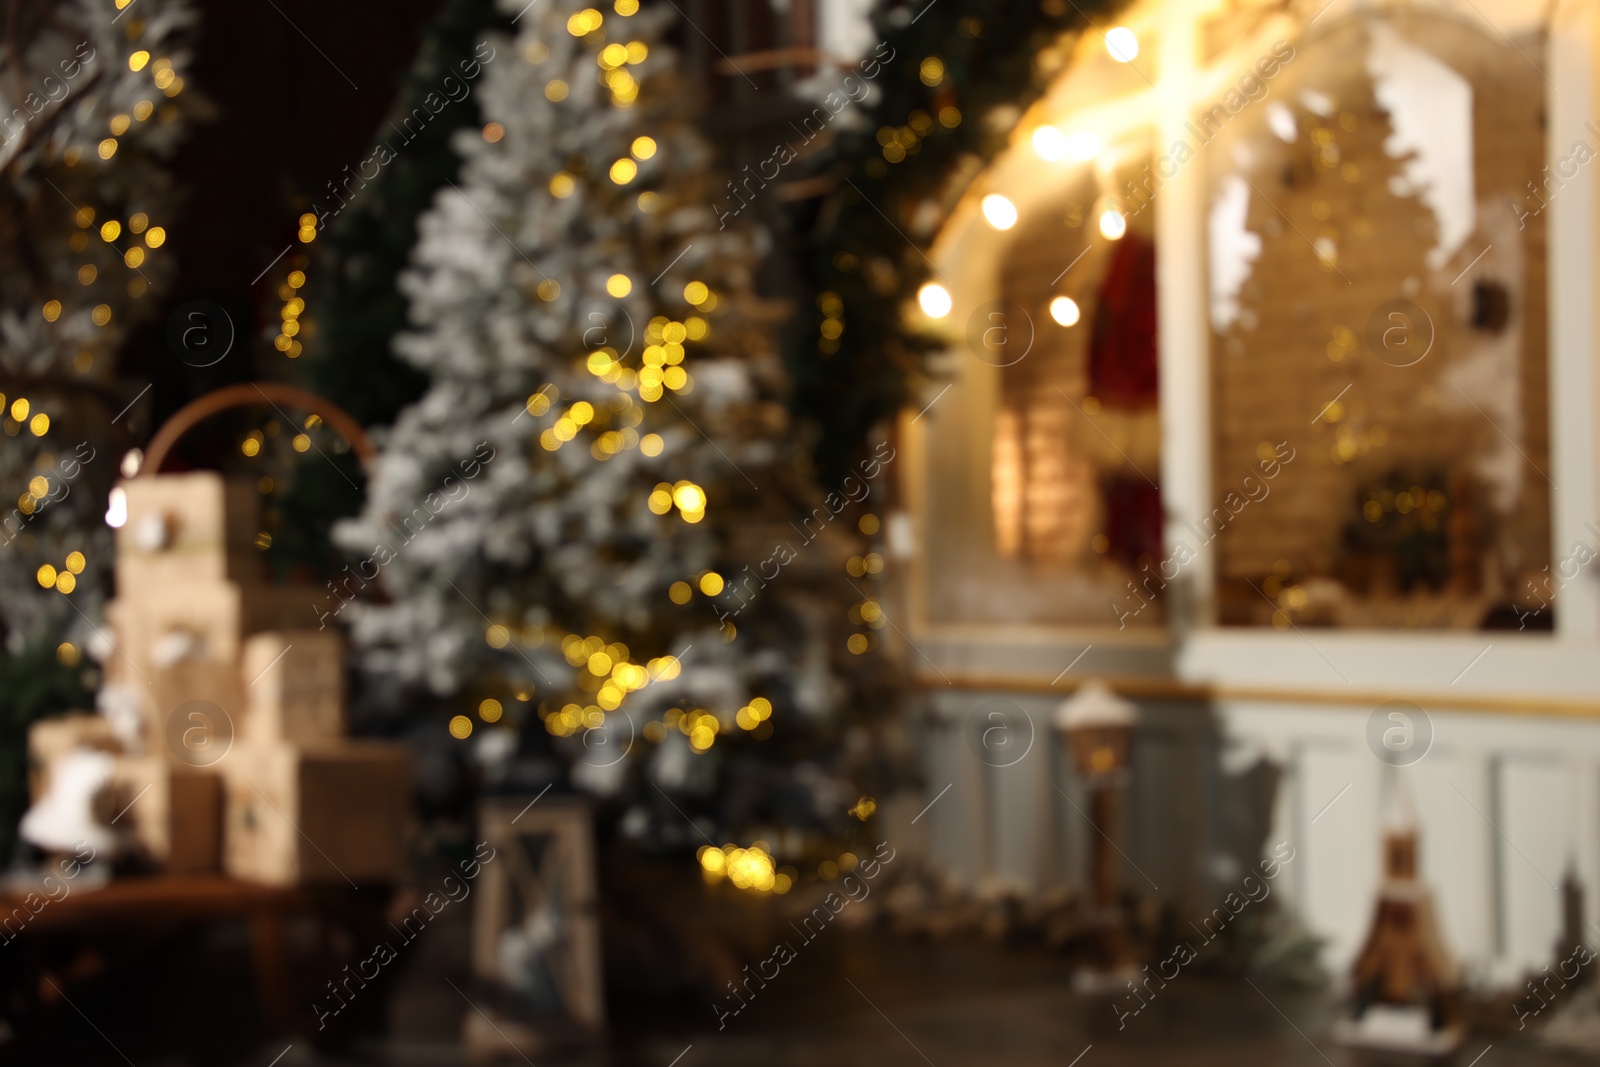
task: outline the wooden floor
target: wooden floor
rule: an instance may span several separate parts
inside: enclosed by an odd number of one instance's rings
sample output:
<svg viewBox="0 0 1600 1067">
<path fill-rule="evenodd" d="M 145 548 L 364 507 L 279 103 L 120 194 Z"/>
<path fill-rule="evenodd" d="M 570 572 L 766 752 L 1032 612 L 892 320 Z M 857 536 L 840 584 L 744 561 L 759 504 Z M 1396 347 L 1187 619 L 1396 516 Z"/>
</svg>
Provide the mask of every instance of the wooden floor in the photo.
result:
<svg viewBox="0 0 1600 1067">
<path fill-rule="evenodd" d="M 1327 1038 L 1335 1007 L 1328 997 L 1185 972 L 1121 1027 L 1108 1001 L 1074 996 L 1061 958 L 1032 947 L 1007 948 L 978 940 L 929 943 L 837 928 L 810 944 L 719 1031 L 711 1002 L 663 1001 L 638 986 L 613 1002 L 609 1044 L 569 1049 L 525 1045 L 506 1062 L 551 1067 L 1092 1067 L 1241 1067 L 1352 1067 L 1385 1062 L 1359 1058 Z M 468 1013 L 465 923 L 430 930 L 406 968 L 394 973 L 387 1037 L 341 1056 L 315 1052 L 304 1042 L 276 1036 L 260 1016 L 242 942 L 159 964 L 137 982 L 112 984 L 66 1011 L 50 1045 L 52 1063 L 144 1067 L 352 1067 L 356 1064 L 443 1067 L 467 1064 L 456 1040 Z M 1453 1060 L 1455 1067 L 1566 1067 L 1594 1060 L 1537 1049 L 1525 1036 L 1502 1033 L 1470 1037 Z M 1424 1060 L 1388 1060 L 1416 1067 Z"/>
<path fill-rule="evenodd" d="M 1119 1067 L 1281 1065 L 1373 1064 L 1336 1045 L 1326 1036 L 1337 1008 L 1326 995 L 1254 987 L 1247 982 L 1181 975 L 1137 1014 L 1121 1020 L 1107 1000 L 1075 996 L 1055 956 L 980 944 L 930 946 L 875 939 L 846 947 L 837 958 L 781 978 L 766 991 L 720 1033 L 712 1026 L 639 1042 L 610 1062 L 664 1067 L 688 1044 L 694 1045 L 678 1067 L 718 1067 L 757 1063 L 765 1067 L 915 1065 L 942 1067 L 1072 1067 Z M 1593 1061 L 1530 1050 L 1528 1043 L 1498 1039 L 1477 1067 L 1571 1064 Z M 1454 1062 L 1466 1067 L 1492 1042 L 1469 1037 Z"/>
<path fill-rule="evenodd" d="M 1075 996 L 1059 958 L 1037 949 L 1002 947 L 980 941 L 934 944 L 840 930 L 808 947 L 719 1032 L 711 1004 L 614 1006 L 610 1046 L 566 1053 L 533 1047 L 522 1050 L 537 1067 L 919 1067 L 1177 1067 L 1294 1067 L 1419 1066 L 1423 1060 L 1362 1058 L 1327 1037 L 1337 1007 L 1327 995 L 1270 988 L 1201 975 L 1182 975 L 1121 1028 L 1109 1001 Z M 407 1028 L 443 1005 L 453 1019 L 465 1005 L 434 996 L 420 968 L 396 1002 L 397 1041 L 381 1053 L 392 1064 L 456 1064 L 465 1060 L 434 1043 L 438 1036 Z M 1461 1067 L 1563 1067 L 1593 1060 L 1547 1051 L 1503 1034 L 1468 1038 L 1452 1062 Z M 302 1062 L 344 1064 L 332 1059 Z"/>
</svg>

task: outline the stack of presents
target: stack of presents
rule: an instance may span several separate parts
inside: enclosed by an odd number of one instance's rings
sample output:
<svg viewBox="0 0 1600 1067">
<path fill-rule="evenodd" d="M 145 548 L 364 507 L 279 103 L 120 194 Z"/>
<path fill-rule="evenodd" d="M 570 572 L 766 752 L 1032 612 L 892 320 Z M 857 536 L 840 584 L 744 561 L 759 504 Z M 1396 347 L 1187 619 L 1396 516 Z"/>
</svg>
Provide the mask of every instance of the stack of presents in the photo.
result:
<svg viewBox="0 0 1600 1067">
<path fill-rule="evenodd" d="M 75 818 L 90 818 L 101 839 L 165 872 L 187 874 L 219 872 L 236 879 L 274 886 L 395 880 L 402 871 L 411 800 L 408 753 L 402 745 L 346 737 L 343 642 L 336 630 L 307 628 L 322 598 L 314 587 L 267 584 L 256 547 L 258 507 L 253 485 L 230 483 L 213 473 L 144 476 L 123 482 L 127 518 L 116 534 L 117 597 L 108 607 L 100 711 L 39 722 L 29 736 L 34 825 L 53 825 L 59 838 Z"/>
</svg>

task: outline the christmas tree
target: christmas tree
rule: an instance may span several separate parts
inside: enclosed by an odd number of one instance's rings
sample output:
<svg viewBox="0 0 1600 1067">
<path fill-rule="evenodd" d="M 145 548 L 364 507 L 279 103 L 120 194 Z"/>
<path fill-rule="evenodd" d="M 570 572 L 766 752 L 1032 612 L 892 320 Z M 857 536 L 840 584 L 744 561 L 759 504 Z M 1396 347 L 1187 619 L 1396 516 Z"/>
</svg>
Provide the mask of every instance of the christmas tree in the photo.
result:
<svg viewBox="0 0 1600 1067">
<path fill-rule="evenodd" d="M 0 482 L 15 501 L 0 512 L 0 637 L 9 652 L 69 624 L 86 627 L 109 563 L 109 537 L 102 518 L 119 456 L 116 434 L 126 429 L 125 409 L 140 389 L 122 387 L 113 376 L 115 353 L 130 329 L 155 308 L 154 292 L 171 277 L 174 266 L 163 249 L 175 207 L 165 163 L 183 129 L 185 42 L 194 14 L 178 0 L 79 0 L 73 3 L 11 4 L 0 55 L 0 322 Z"/>
<path fill-rule="evenodd" d="M 90 701 L 83 651 L 109 571 L 111 538 L 103 517 L 128 423 L 126 410 L 141 389 L 117 382 L 114 357 L 130 330 L 151 312 L 174 267 L 163 250 L 175 207 L 165 163 L 184 127 L 186 44 L 193 13 L 179 0 L 104 0 L 46 2 L 10 4 L 0 53 L 0 352 L 0 548 L 0 857 L 9 858 L 25 795 L 25 750 L 28 725 L 37 718 Z"/>
<path fill-rule="evenodd" d="M 819 119 L 833 137 L 820 139 L 796 172 L 827 183 L 832 191 L 796 212 L 794 230 L 804 238 L 803 286 L 809 292 L 788 332 L 786 346 L 795 388 L 791 406 L 814 439 L 813 454 L 824 485 L 836 482 L 867 449 L 874 426 L 891 417 L 920 390 L 919 409 L 942 388 L 943 372 L 933 365 L 947 341 L 918 325 L 917 293 L 924 284 L 940 280 L 925 257 L 934 237 L 975 176 L 1009 141 L 1014 126 L 1068 60 L 1077 35 L 1105 25 L 1114 0 L 932 0 L 876 0 L 870 11 L 879 41 L 811 115 L 795 148 L 809 146 Z M 830 123 L 828 115 L 846 105 L 854 84 L 871 84 L 858 118 L 849 110 Z"/>
<path fill-rule="evenodd" d="M 340 544 L 363 557 L 327 600 L 326 617 L 354 618 L 353 635 L 368 668 L 428 688 L 456 712 L 450 733 L 498 736 L 524 724 L 573 757 L 575 782 L 598 792 L 638 796 L 642 815 L 666 793 L 716 798 L 714 821 L 727 829 L 805 818 L 808 805 L 838 820 L 851 802 L 828 774 L 797 773 L 805 760 L 838 751 L 843 708 L 887 710 L 887 671 L 869 655 L 885 621 L 859 557 L 846 569 L 859 519 L 849 508 L 872 492 L 894 450 L 883 444 L 838 494 L 823 497 L 802 477 L 784 403 L 787 381 L 771 338 L 776 312 L 751 289 L 759 236 L 720 224 L 713 208 L 726 194 L 662 35 L 664 19 L 625 0 L 606 13 L 575 0 L 547 0 L 518 14 L 514 43 L 494 36 L 479 50 L 484 130 L 456 134 L 463 170 L 422 220 L 413 269 L 401 277 L 416 328 L 398 338 L 397 351 L 431 378 L 426 393 L 396 419 L 361 516 L 338 529 Z M 341 610 L 369 582 L 381 582 L 392 602 Z M 773 799 L 787 771 L 812 784 L 788 791 L 818 802 L 785 805 Z M 683 819 L 661 804 L 663 825 Z"/>
</svg>

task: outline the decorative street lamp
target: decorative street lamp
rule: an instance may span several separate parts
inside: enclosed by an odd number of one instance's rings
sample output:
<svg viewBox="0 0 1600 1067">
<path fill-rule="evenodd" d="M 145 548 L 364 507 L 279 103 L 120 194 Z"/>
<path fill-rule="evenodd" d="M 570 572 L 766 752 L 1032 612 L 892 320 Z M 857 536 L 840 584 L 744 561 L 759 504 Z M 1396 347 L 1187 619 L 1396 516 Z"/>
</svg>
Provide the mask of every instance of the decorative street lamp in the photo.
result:
<svg viewBox="0 0 1600 1067">
<path fill-rule="evenodd" d="M 1101 681 L 1088 681 L 1056 710 L 1055 725 L 1068 744 L 1076 770 L 1084 779 L 1090 802 L 1088 818 L 1096 832 L 1090 854 L 1093 934 L 1091 964 L 1074 975 L 1074 986 L 1083 992 L 1121 991 L 1127 980 L 1138 973 L 1118 896 L 1120 850 L 1115 839 L 1118 833 L 1118 795 L 1126 782 L 1131 739 L 1140 714 L 1136 705 L 1118 696 Z"/>
</svg>

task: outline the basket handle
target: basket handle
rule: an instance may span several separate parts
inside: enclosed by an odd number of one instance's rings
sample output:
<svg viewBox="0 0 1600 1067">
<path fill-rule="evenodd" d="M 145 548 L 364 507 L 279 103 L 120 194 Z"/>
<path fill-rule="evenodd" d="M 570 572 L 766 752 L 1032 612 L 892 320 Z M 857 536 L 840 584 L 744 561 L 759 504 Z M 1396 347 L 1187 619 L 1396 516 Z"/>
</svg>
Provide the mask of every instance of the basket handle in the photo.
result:
<svg viewBox="0 0 1600 1067">
<path fill-rule="evenodd" d="M 266 401 L 275 407 L 282 403 L 311 410 L 348 441 L 364 468 L 370 473 L 378 452 L 364 428 L 349 414 L 316 393 L 292 384 L 271 382 L 250 382 L 223 387 L 201 396 L 182 407 L 163 423 L 149 442 L 139 476 L 156 475 L 173 447 L 183 435 L 203 420 L 223 411 Z"/>
</svg>

